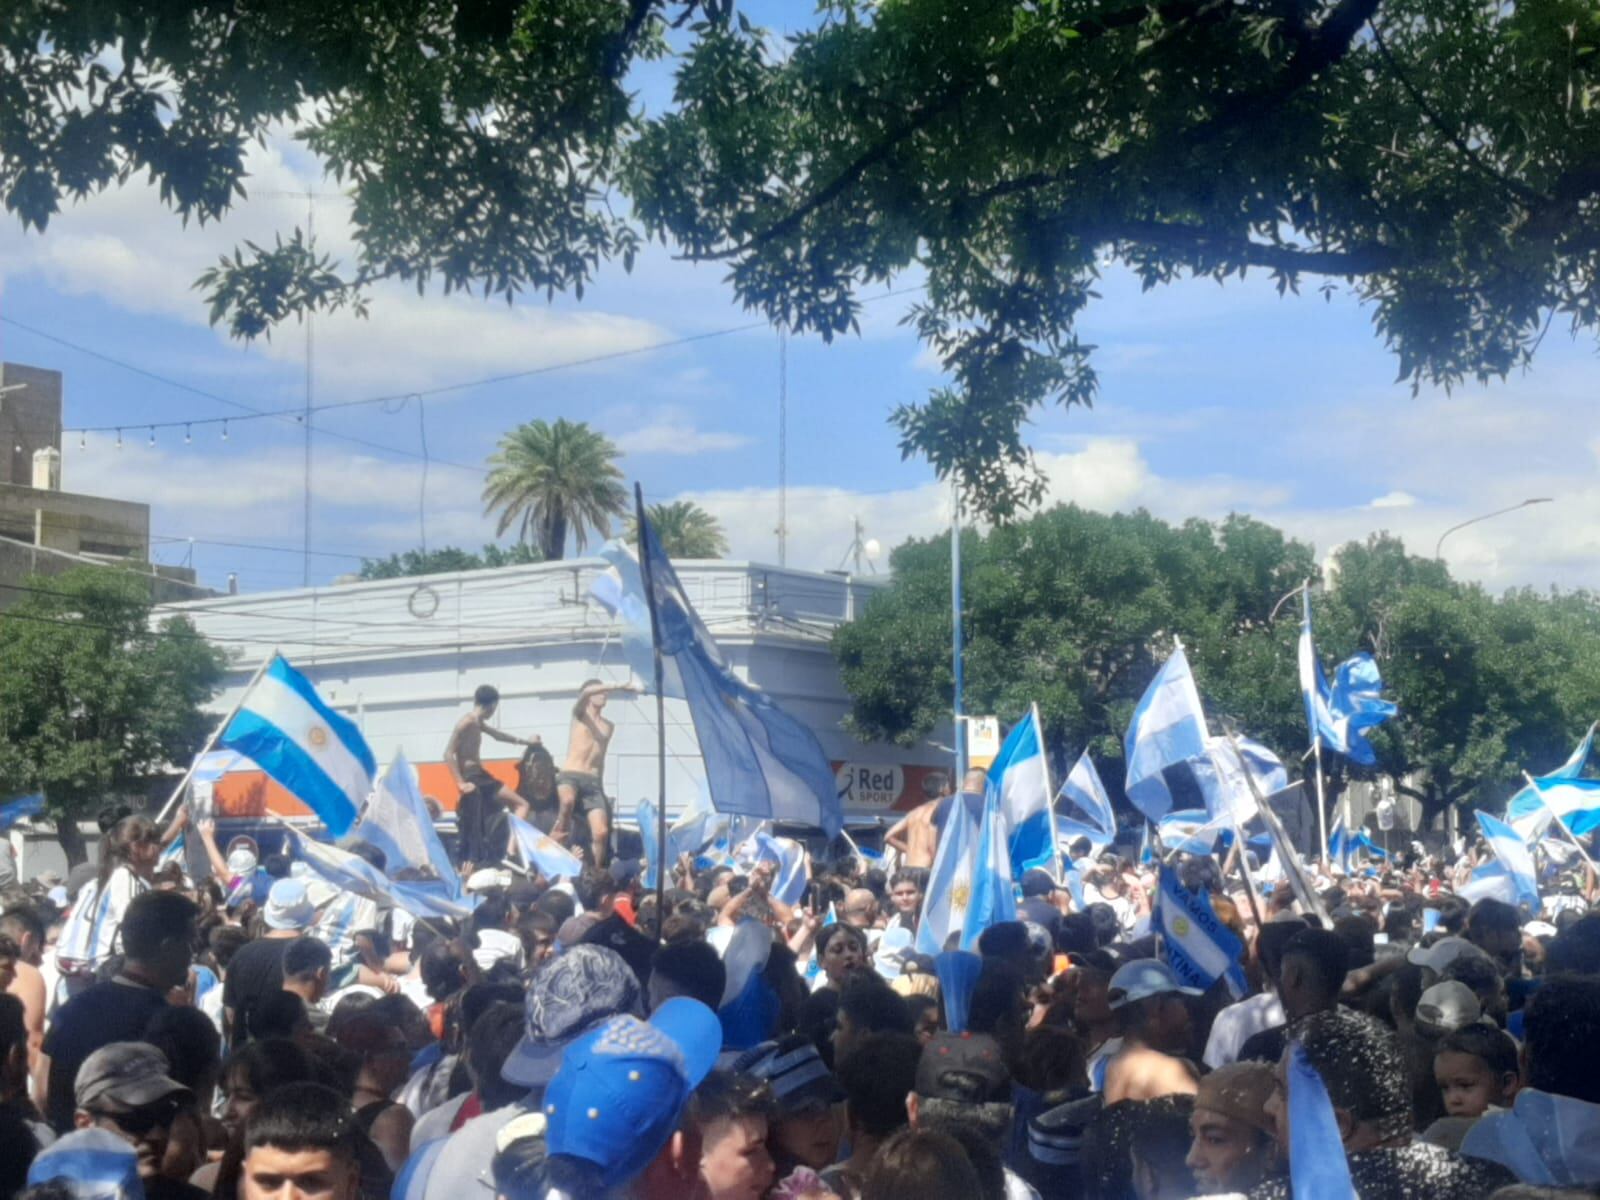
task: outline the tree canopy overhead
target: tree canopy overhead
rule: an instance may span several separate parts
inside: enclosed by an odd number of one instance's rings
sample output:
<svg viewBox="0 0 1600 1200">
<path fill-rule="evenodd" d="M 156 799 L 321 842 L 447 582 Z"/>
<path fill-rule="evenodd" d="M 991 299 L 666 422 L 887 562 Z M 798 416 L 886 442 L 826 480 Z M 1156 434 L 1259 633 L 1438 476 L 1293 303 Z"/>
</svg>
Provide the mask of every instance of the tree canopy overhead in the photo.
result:
<svg viewBox="0 0 1600 1200">
<path fill-rule="evenodd" d="M 927 285 L 907 317 L 942 359 L 951 383 L 895 411 L 905 453 L 925 455 L 989 516 L 1009 517 L 1042 494 L 1019 428 L 1039 404 L 1089 404 L 1097 391 L 1090 351 L 1073 331 L 1107 257 L 1126 263 L 1152 288 L 1188 273 L 1225 279 L 1257 267 L 1292 289 L 1305 275 L 1349 281 L 1413 384 L 1498 376 L 1528 359 L 1552 318 L 1592 332 L 1600 318 L 1594 281 L 1600 260 L 1600 11 L 1588 0 L 1212 0 L 826 0 L 811 27 L 781 44 L 746 23 L 731 0 L 286 0 L 270 5 L 112 0 L 89 6 L 21 0 L 0 25 L 0 196 L 27 225 L 42 228 L 64 199 L 149 173 L 181 216 L 211 219 L 236 200 L 247 140 L 287 120 L 352 194 L 358 260 L 336 264 L 294 230 L 272 247 L 245 246 L 204 278 L 214 318 L 249 338 L 310 307 L 362 303 L 372 282 L 387 278 L 509 295 L 528 289 L 579 292 L 608 259 L 630 265 L 644 236 L 658 236 L 691 257 L 724 261 L 739 299 L 793 330 L 832 337 L 853 328 L 861 289 L 920 271 Z M 674 94 L 649 113 L 628 89 L 634 64 L 676 52 Z"/>
</svg>

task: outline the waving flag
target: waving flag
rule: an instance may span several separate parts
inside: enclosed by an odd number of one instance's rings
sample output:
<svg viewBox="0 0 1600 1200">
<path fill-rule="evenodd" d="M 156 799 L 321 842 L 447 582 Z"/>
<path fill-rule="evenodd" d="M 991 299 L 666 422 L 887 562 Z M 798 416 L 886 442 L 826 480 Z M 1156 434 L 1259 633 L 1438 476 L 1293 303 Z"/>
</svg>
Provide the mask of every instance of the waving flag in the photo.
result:
<svg viewBox="0 0 1600 1200">
<path fill-rule="evenodd" d="M 36 815 L 44 809 L 44 799 L 41 793 L 12 800 L 0 806 L 0 832 L 7 830 L 20 821 Z"/>
<path fill-rule="evenodd" d="M 973 948 L 984 930 L 997 923 L 1014 920 L 1016 916 L 1016 896 L 998 790 L 991 785 L 987 790 L 974 868 L 970 903 L 965 916 L 961 946 L 964 950 Z"/>
<path fill-rule="evenodd" d="M 1560 767 L 1517 792 L 1507 804 L 1506 819 L 1526 841 L 1530 842 L 1544 835 L 1552 821 L 1552 813 L 1559 813 L 1574 833 L 1588 832 L 1600 823 L 1600 781 L 1582 780 L 1581 776 L 1591 754 L 1596 726 L 1592 724 L 1568 760 Z"/>
<path fill-rule="evenodd" d="M 987 799 L 970 793 L 961 793 L 951 798 L 948 814 L 939 838 L 918 925 L 916 948 L 919 954 L 936 955 L 943 951 L 950 934 L 964 932 L 968 910 L 972 903 L 980 835 L 979 826 L 987 806 Z"/>
<path fill-rule="evenodd" d="M 1205 755 L 1190 761 L 1190 766 L 1210 814 L 1243 825 L 1259 814 L 1259 806 L 1255 795 L 1269 796 L 1288 787 L 1287 773 L 1281 760 L 1267 747 L 1247 737 L 1235 737 L 1236 747 L 1225 737 L 1209 737 Z"/>
<path fill-rule="evenodd" d="M 1336 814 L 1334 823 L 1329 832 L 1327 852 L 1330 862 L 1338 867 L 1342 873 L 1349 874 L 1352 850 L 1355 840 L 1345 828 L 1343 811 Z"/>
<path fill-rule="evenodd" d="M 759 832 L 755 836 L 758 849 L 756 861 L 771 861 L 777 866 L 777 872 L 772 881 L 770 894 L 782 903 L 791 907 L 799 903 L 809 882 L 804 846 L 792 839 L 776 837 Z"/>
<path fill-rule="evenodd" d="M 654 664 L 650 615 L 638 557 L 622 540 L 612 539 L 599 550 L 599 557 L 607 562 L 609 568 L 595 577 L 590 588 L 590 596 L 619 622 L 622 654 L 632 672 L 648 688 L 654 687 Z M 685 694 L 672 662 L 664 662 L 663 693 L 668 698 L 684 699 Z"/>
<path fill-rule="evenodd" d="M 582 874 L 582 862 L 577 856 L 531 824 L 513 813 L 507 813 L 508 819 L 525 866 L 536 869 L 547 878 L 576 877 Z"/>
<path fill-rule="evenodd" d="M 297 833 L 298 854 L 316 874 L 339 889 L 382 905 L 397 907 L 415 916 L 460 919 L 470 915 L 479 900 L 474 896 L 450 897 L 439 887 L 430 882 L 392 881 L 380 870 L 359 856 Z"/>
<path fill-rule="evenodd" d="M 355 831 L 357 837 L 376 846 L 385 853 L 387 874 L 392 877 L 407 869 L 430 872 L 443 882 L 452 898 L 460 895 L 461 880 L 439 837 L 421 792 L 417 775 L 402 751 L 397 751 L 383 775 Z"/>
<path fill-rule="evenodd" d="M 1312 634 L 1309 588 L 1302 592 L 1303 620 L 1298 652 L 1300 681 L 1311 739 L 1363 765 L 1373 765 L 1376 755 L 1363 733 L 1397 714 L 1398 706 L 1380 696 L 1383 685 L 1377 664 L 1370 654 L 1360 652 L 1338 665 L 1333 686 L 1328 686 L 1316 655 Z"/>
<path fill-rule="evenodd" d="M 1516 830 L 1504 822 L 1480 810 L 1476 812 L 1478 827 L 1498 862 L 1505 870 L 1510 879 L 1517 903 L 1525 903 L 1536 915 L 1540 910 L 1540 898 L 1537 883 L 1537 873 L 1532 855 Z"/>
<path fill-rule="evenodd" d="M 940 997 L 944 1006 L 947 1031 L 956 1034 L 966 1033 L 971 1000 L 984 960 L 977 954 L 964 949 L 939 952 L 934 958 L 935 972 L 940 985 Z"/>
<path fill-rule="evenodd" d="M 1244 948 L 1243 942 L 1218 919 L 1204 890 L 1191 892 L 1182 885 L 1175 870 L 1162 867 L 1150 931 L 1161 935 L 1163 956 L 1185 985 L 1206 990 L 1221 977 L 1236 1000 L 1249 989 L 1241 964 Z"/>
<path fill-rule="evenodd" d="M 1000 811 L 1006 824 L 1011 871 L 1018 877 L 1029 868 L 1042 867 L 1053 876 L 1057 873 L 1053 807 L 1037 710 L 1035 706 L 1012 728 L 989 769 L 989 786 L 998 791 Z"/>
<path fill-rule="evenodd" d="M 1151 821 L 1157 821 L 1174 808 L 1174 796 L 1163 772 L 1207 752 L 1207 732 L 1204 715 L 1187 659 L 1180 645 L 1159 671 L 1137 705 L 1125 737 L 1126 776 L 1125 789 L 1130 801 Z"/>
<path fill-rule="evenodd" d="M 1162 845 L 1167 852 L 1179 851 L 1194 855 L 1209 855 L 1215 852 L 1219 838 L 1233 824 L 1228 816 L 1213 817 L 1203 810 L 1180 810 L 1169 814 L 1157 822 L 1157 829 Z"/>
<path fill-rule="evenodd" d="M 651 583 L 647 599 L 655 614 L 664 669 L 672 667 L 664 687 L 681 686 L 697 734 L 712 801 L 718 811 L 818 826 L 830 837 L 836 836 L 843 821 L 832 768 L 813 732 L 779 707 L 771 698 L 735 677 L 692 607 L 643 509 L 638 518 L 640 540 Z"/>
<path fill-rule="evenodd" d="M 1111 805 L 1102 781 L 1086 748 L 1061 786 L 1058 799 L 1064 799 L 1087 818 L 1087 822 L 1057 818 L 1058 836 L 1086 837 L 1097 851 L 1115 840 L 1116 824 Z"/>
<path fill-rule="evenodd" d="M 1291 1192 L 1295 1200 L 1357 1200 L 1333 1106 L 1319 1073 L 1309 1060 L 1300 1044 L 1291 1042 L 1291 1056 L 1287 1071 L 1287 1102 L 1289 1115 Z"/>
<path fill-rule="evenodd" d="M 313 810 L 334 837 L 342 836 L 354 825 L 360 806 L 372 791 L 376 768 L 373 754 L 356 724 L 326 705 L 310 682 L 278 654 L 247 694 L 217 743 L 219 747 L 238 751 L 253 760 L 263 771 Z"/>
</svg>

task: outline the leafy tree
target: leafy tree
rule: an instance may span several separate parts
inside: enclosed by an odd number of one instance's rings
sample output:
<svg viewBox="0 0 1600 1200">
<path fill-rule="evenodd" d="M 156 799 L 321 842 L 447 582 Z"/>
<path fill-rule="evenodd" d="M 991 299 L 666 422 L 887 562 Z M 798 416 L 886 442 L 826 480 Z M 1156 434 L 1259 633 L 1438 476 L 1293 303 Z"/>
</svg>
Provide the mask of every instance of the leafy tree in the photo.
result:
<svg viewBox="0 0 1600 1200">
<path fill-rule="evenodd" d="M 153 628 L 148 582 L 105 568 L 76 568 L 61 575 L 28 579 L 29 594 L 0 619 L 0 792 L 42 791 L 70 862 L 84 861 L 85 849 L 77 824 L 119 793 L 139 790 L 152 778 L 189 759 L 203 743 L 213 719 L 200 709 L 217 692 L 227 660 L 182 617 L 166 618 Z"/>
<path fill-rule="evenodd" d="M 724 557 L 728 552 L 728 543 L 720 522 L 713 515 L 691 501 L 674 501 L 647 506 L 647 516 L 664 550 L 670 557 L 710 559 Z M 636 541 L 638 535 L 637 520 L 629 517 L 625 537 L 630 541 Z"/>
<path fill-rule="evenodd" d="M 538 419 L 519 426 L 501 439 L 499 449 L 489 460 L 491 469 L 483 494 L 486 511 L 500 510 L 495 534 L 500 535 L 517 524 L 522 542 L 533 542 L 544 560 L 562 560 L 569 532 L 579 552 L 586 548 L 590 531 L 607 536 L 611 518 L 625 513 L 627 498 L 620 471 L 614 464 L 620 453 L 608 439 L 584 423 L 559 419 L 552 424 Z"/>
<path fill-rule="evenodd" d="M 271 245 L 239 248 L 204 279 L 213 319 L 250 338 L 310 308 L 362 304 L 372 282 L 389 278 L 497 293 L 580 291 L 608 259 L 630 266 L 644 234 L 673 242 L 688 256 L 726 261 L 737 297 L 788 328 L 833 337 L 854 327 L 860 291 L 917 269 L 928 283 L 907 318 L 941 357 L 952 383 L 895 412 L 905 452 L 925 455 L 989 516 L 1008 517 L 1043 495 L 1019 428 L 1036 405 L 1089 403 L 1097 389 L 1088 346 L 1073 331 L 1106 258 L 1122 261 L 1151 288 L 1187 274 L 1225 279 L 1258 268 L 1288 291 L 1313 276 L 1358 295 L 1412 383 L 1498 376 L 1528 360 L 1554 316 L 1594 331 L 1600 150 L 1600 10 L 1586 0 L 1493 4 L 1475 0 L 1166 0 L 826 0 L 811 26 L 780 45 L 735 14 L 733 0 L 402 0 L 329 6 L 312 0 L 163 6 L 115 0 L 88 7 L 21 0 L 0 32 L 0 195 L 27 226 L 41 229 L 65 199 L 148 174 L 181 217 L 217 217 L 242 189 L 243 145 L 286 121 L 352 194 L 357 254 L 335 263 L 298 229 Z M 679 55 L 673 95 L 646 116 L 630 97 L 630 70 L 670 47 Z"/>
<path fill-rule="evenodd" d="M 1249 517 L 1169 526 L 1142 513 L 1114 517 L 1060 507 L 983 535 L 969 530 L 962 538 L 967 708 L 1015 720 L 1036 700 L 1062 767 L 1087 744 L 1114 796 L 1121 796 L 1122 738 L 1136 701 L 1179 635 L 1185 643 L 1213 730 L 1230 724 L 1278 751 L 1293 777 L 1308 742 L 1296 667 L 1300 605 L 1273 606 L 1296 584 L 1317 574 L 1310 548 Z M 1409 556 L 1394 537 L 1378 535 L 1338 550 L 1333 574 L 1313 602 L 1316 643 L 1326 669 L 1358 650 L 1373 651 L 1401 714 L 1372 734 L 1378 764 L 1362 769 L 1335 755 L 1324 755 L 1330 806 L 1352 779 L 1386 775 L 1420 803 L 1427 824 L 1454 804 L 1497 808 L 1529 771 L 1558 764 L 1600 709 L 1600 597 L 1516 591 L 1498 599 L 1450 579 L 1442 563 Z M 948 720 L 951 693 L 948 538 L 908 542 L 893 553 L 893 580 L 856 622 L 835 632 L 834 648 L 852 704 L 847 723 L 861 737 L 909 742 Z"/>
<path fill-rule="evenodd" d="M 542 558 L 537 548 L 521 542 L 505 547 L 487 543 L 478 555 L 453 546 L 429 550 L 414 549 L 377 559 L 363 559 L 359 574 L 361 580 L 380 580 L 465 571 L 541 562 Z"/>
</svg>

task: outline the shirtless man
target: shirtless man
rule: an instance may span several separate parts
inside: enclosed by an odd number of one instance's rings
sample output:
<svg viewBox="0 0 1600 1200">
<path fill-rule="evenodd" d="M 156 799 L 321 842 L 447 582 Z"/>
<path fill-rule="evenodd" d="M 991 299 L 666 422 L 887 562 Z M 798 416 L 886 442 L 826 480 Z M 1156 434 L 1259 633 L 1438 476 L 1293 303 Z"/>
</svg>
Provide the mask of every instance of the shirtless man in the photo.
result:
<svg viewBox="0 0 1600 1200">
<path fill-rule="evenodd" d="M 1117 1015 L 1122 1034 L 1121 1048 L 1106 1064 L 1103 1093 L 1106 1106 L 1128 1099 L 1142 1100 L 1177 1094 L 1194 1095 L 1198 1088 L 1198 1076 L 1192 1065 L 1181 1056 L 1188 1048 L 1191 1029 L 1190 1016 L 1185 997 L 1201 995 L 1200 990 L 1182 986 L 1170 966 L 1155 959 L 1139 959 L 1124 964 L 1111 978 L 1108 994 L 1111 1008 Z"/>
<path fill-rule="evenodd" d="M 564 844 L 570 842 L 575 815 L 584 816 L 589 830 L 592 855 L 596 866 L 603 867 L 609 863 L 611 822 L 610 803 L 603 791 L 604 758 L 616 725 L 602 716 L 608 696 L 614 692 L 637 694 L 641 689 L 634 684 L 608 685 L 598 680 L 588 680 L 583 684 L 574 706 L 566 760 L 557 775 L 558 812 L 551 836 Z"/>
<path fill-rule="evenodd" d="M 497 804 L 526 819 L 528 806 L 525 800 L 487 771 L 481 760 L 481 742 L 484 735 L 501 742 L 526 746 L 538 744 L 539 738 L 525 739 L 502 732 L 487 723 L 497 710 L 500 696 L 492 685 L 482 685 L 475 690 L 473 709 L 456 723 L 445 750 L 444 759 L 460 794 L 458 805 L 458 824 L 460 832 L 460 853 L 463 868 L 483 862 L 498 862 L 508 850 L 509 835 L 496 836 L 493 831 L 505 822 L 494 820 L 498 813 L 490 806 Z"/>
<path fill-rule="evenodd" d="M 910 812 L 885 834 L 885 844 L 901 854 L 900 866 L 930 869 L 935 857 L 938 832 L 933 820 L 939 803 L 947 794 L 947 776 L 941 771 L 934 771 L 923 778 L 923 792 L 926 800 Z"/>
</svg>

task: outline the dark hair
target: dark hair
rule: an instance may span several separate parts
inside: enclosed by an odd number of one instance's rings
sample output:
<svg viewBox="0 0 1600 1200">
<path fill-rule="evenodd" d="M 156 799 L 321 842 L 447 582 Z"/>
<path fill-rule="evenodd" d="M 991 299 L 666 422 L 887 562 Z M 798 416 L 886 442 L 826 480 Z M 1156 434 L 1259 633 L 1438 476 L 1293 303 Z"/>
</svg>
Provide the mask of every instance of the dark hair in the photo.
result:
<svg viewBox="0 0 1600 1200">
<path fill-rule="evenodd" d="M 888 886 L 891 891 L 903 883 L 911 883 L 921 892 L 926 892 L 930 873 L 928 869 L 917 867 L 903 867 L 896 871 L 889 877 Z"/>
<path fill-rule="evenodd" d="M 508 1083 L 501 1078 L 500 1068 L 516 1047 L 524 1031 L 524 1015 L 522 1005 L 515 1003 L 497 1003 L 480 1015 L 470 1028 L 465 1055 L 467 1068 L 478 1094 L 484 1111 L 490 1111 L 515 1102 L 527 1093 L 527 1087 Z"/>
<path fill-rule="evenodd" d="M 1515 1075 L 1519 1073 L 1518 1048 L 1513 1038 L 1502 1030 L 1484 1023 L 1474 1023 L 1448 1033 L 1441 1038 L 1435 1049 L 1435 1055 L 1446 1053 L 1460 1053 L 1479 1058 L 1497 1075 L 1508 1073 Z"/>
<path fill-rule="evenodd" d="M 1466 900 L 1453 894 L 1445 894 L 1426 904 L 1425 907 L 1434 907 L 1441 913 L 1437 928 L 1441 934 L 1459 934 L 1465 926 L 1471 907 Z"/>
<path fill-rule="evenodd" d="M 320 970 L 332 968 L 332 953 L 327 944 L 312 936 L 302 936 L 291 941 L 283 952 L 281 965 L 283 977 L 287 980 L 310 977 Z"/>
<path fill-rule="evenodd" d="M 1349 915 L 1336 919 L 1332 931 L 1344 943 L 1347 953 L 1345 967 L 1347 971 L 1371 965 L 1375 958 L 1375 926 L 1372 920 L 1364 915 Z"/>
<path fill-rule="evenodd" d="M 1337 999 L 1348 969 L 1349 955 L 1348 944 L 1336 933 L 1325 929 L 1307 928 L 1295 933 L 1285 945 L 1282 956 L 1285 962 L 1292 957 L 1305 960 L 1312 968 L 1315 988 L 1323 1000 L 1331 1003 Z"/>
<path fill-rule="evenodd" d="M 1427 970 L 1420 965 L 1407 962 L 1386 978 L 1391 1008 L 1397 1007 L 1409 1019 L 1413 1019 L 1425 985 Z"/>
<path fill-rule="evenodd" d="M 703 941 L 685 941 L 663 945 L 655 951 L 651 963 L 651 975 L 659 975 L 670 982 L 675 992 L 696 999 L 714 1011 L 719 1008 L 726 983 L 726 969 L 722 960 L 713 948 Z"/>
<path fill-rule="evenodd" d="M 224 1064 L 223 1079 L 241 1072 L 251 1091 L 261 1096 L 289 1084 L 307 1082 L 314 1077 L 313 1064 L 304 1049 L 297 1043 L 284 1039 L 261 1039 L 234 1050 Z"/>
<path fill-rule="evenodd" d="M 1134 1195 L 1133 1161 L 1135 1153 L 1157 1170 L 1171 1169 L 1174 1152 L 1180 1168 L 1190 1144 L 1189 1121 L 1194 1105 L 1194 1097 L 1173 1095 L 1147 1100 L 1125 1100 L 1103 1109 L 1085 1128 L 1081 1148 L 1084 1194 L 1089 1200 L 1123 1200 Z"/>
<path fill-rule="evenodd" d="M 1148 1166 L 1161 1180 L 1176 1179 L 1184 1181 L 1185 1189 L 1175 1194 L 1194 1194 L 1194 1180 L 1186 1159 L 1192 1143 L 1190 1120 L 1194 1107 L 1194 1097 L 1175 1095 L 1139 1102 L 1130 1122 L 1130 1148 L 1134 1160 Z"/>
<path fill-rule="evenodd" d="M 1300 932 L 1308 928 L 1307 923 L 1298 917 L 1279 920 L 1272 920 L 1261 925 L 1257 937 L 1257 954 L 1263 970 L 1269 980 L 1276 982 L 1280 976 L 1283 956 L 1288 943 Z"/>
<path fill-rule="evenodd" d="M 244 1140 L 246 1153 L 258 1147 L 267 1146 L 285 1150 L 324 1150 L 351 1163 L 356 1162 L 362 1137 L 359 1126 L 347 1100 L 332 1089 L 313 1083 L 291 1083 L 271 1091 L 263 1097 L 246 1122 Z"/>
<path fill-rule="evenodd" d="M 207 936 L 207 945 L 219 968 L 226 969 L 232 958 L 250 939 L 248 932 L 239 926 L 217 925 L 210 930 Z"/>
<path fill-rule="evenodd" d="M 907 1123 L 906 1095 L 914 1090 L 916 1072 L 922 1049 L 921 1043 L 908 1032 L 873 1033 L 862 1040 L 838 1068 L 837 1078 L 846 1095 L 851 1126 L 870 1136 L 884 1138 Z"/>
<path fill-rule="evenodd" d="M 775 1111 L 775 1101 L 769 1085 L 763 1081 L 727 1070 L 715 1070 L 709 1073 L 692 1095 L 687 1108 L 688 1119 L 702 1134 L 708 1125 L 720 1120 L 734 1120 L 746 1117 L 771 1117 Z"/>
<path fill-rule="evenodd" d="M 198 1091 L 209 1077 L 214 1077 L 221 1060 L 221 1037 L 211 1019 L 195 1007 L 167 1005 L 154 1011 L 145 1026 L 140 1040 L 157 1047 L 165 1056 L 169 1064 L 169 1076 L 192 1091 Z"/>
<path fill-rule="evenodd" d="M 25 905 L 18 905 L 6 909 L 0 916 L 0 928 L 8 927 L 15 932 L 11 935 L 18 938 L 31 935 L 42 946 L 45 934 L 44 924 L 37 912 Z"/>
<path fill-rule="evenodd" d="M 353 931 L 350 935 L 352 943 L 359 938 L 366 938 L 379 958 L 386 959 L 392 951 L 392 942 L 388 935 L 379 929 L 369 927 Z"/>
<path fill-rule="evenodd" d="M 828 945 L 838 936 L 845 936 L 855 940 L 864 956 L 867 954 L 867 940 L 865 934 L 858 928 L 841 922 L 824 927 L 818 932 L 815 943 L 817 957 L 820 961 Z"/>
<path fill-rule="evenodd" d="M 102 838 L 100 844 L 100 860 L 97 873 L 97 883 L 102 894 L 110 877 L 119 866 L 127 866 L 131 871 L 132 847 L 159 833 L 153 822 L 141 815 L 123 815 L 108 830 L 102 825 Z"/>
<path fill-rule="evenodd" d="M 587 866 L 572 882 L 573 889 L 586 911 L 593 911 L 599 908 L 607 898 L 621 890 L 609 871 Z"/>
<path fill-rule="evenodd" d="M 1003 1034 L 1008 1021 L 1020 1019 L 1023 1015 L 1025 984 L 1023 973 L 1013 961 L 1002 959 L 986 959 L 979 970 L 969 1001 L 968 1030 L 972 1033 Z"/>
<path fill-rule="evenodd" d="M 179 893 L 168 891 L 147 891 L 134 898 L 126 910 L 121 927 L 121 935 L 126 956 L 134 960 L 146 960 L 158 955 L 166 942 L 190 942 L 199 910 L 196 903 Z"/>
<path fill-rule="evenodd" d="M 558 927 L 576 914 L 576 904 L 572 895 L 563 890 L 550 888 L 535 902 L 535 908 L 550 915 Z"/>
<path fill-rule="evenodd" d="M 305 1003 L 300 996 L 285 990 L 279 990 L 261 997 L 247 1007 L 241 1015 L 245 1033 L 252 1039 L 288 1039 L 307 1025 L 309 1018 Z"/>
<path fill-rule="evenodd" d="M 1457 956 L 1444 970 L 1440 979 L 1460 982 L 1479 995 L 1496 992 L 1503 988 L 1503 978 L 1494 962 L 1478 954 L 1464 953 Z"/>
<path fill-rule="evenodd" d="M 1005 958 L 1026 959 L 1030 954 L 1026 928 L 1021 921 L 1008 921 L 989 926 L 979 936 L 977 950 L 983 958 Z"/>
<path fill-rule="evenodd" d="M 358 840 L 349 843 L 344 847 L 346 851 L 357 856 L 376 868 L 381 872 L 387 869 L 387 857 L 383 850 L 369 842 Z"/>
<path fill-rule="evenodd" d="M 1486 898 L 1476 902 L 1471 908 L 1467 921 L 1468 935 L 1491 932 L 1518 932 L 1521 927 L 1521 917 L 1517 908 L 1500 900 Z"/>
<path fill-rule="evenodd" d="M 0 993 L 0 1062 L 4 1062 L 16 1048 L 26 1046 L 28 1037 L 25 1020 L 25 1012 L 22 1003 L 17 997 L 4 993 Z"/>
<path fill-rule="evenodd" d="M 1043 1094 L 1085 1085 L 1088 1080 L 1084 1043 L 1070 1028 L 1057 1025 L 1042 1025 L 1028 1030 L 1025 1034 L 1022 1053 L 1016 1065 L 1018 1083 L 1032 1091 Z"/>
<path fill-rule="evenodd" d="M 1091 954 L 1098 948 L 1093 918 L 1086 913 L 1076 912 L 1062 916 L 1058 921 L 1053 934 L 1054 945 L 1059 953 L 1085 955 Z"/>
<path fill-rule="evenodd" d="M 849 979 L 841 990 L 838 1012 L 849 1016 L 852 1025 L 858 1033 L 913 1033 L 913 1023 L 904 999 L 893 991 L 875 972 L 864 971 Z"/>
<path fill-rule="evenodd" d="M 1569 973 L 1591 975 L 1600 974 L 1600 911 L 1577 916 L 1549 945 L 1545 971 L 1549 974 Z M 1559 915 L 1566 916 L 1575 909 Z"/>
<path fill-rule="evenodd" d="M 420 956 L 419 973 L 427 993 L 434 1001 L 443 1001 L 462 989 L 464 982 L 461 963 L 455 954 L 450 942 L 441 939 L 429 944 Z"/>
<path fill-rule="evenodd" d="M 873 1200 L 923 1200 L 940 1195 L 974 1197 L 983 1195 L 980 1179 L 961 1143 L 947 1134 L 909 1129 L 894 1135 L 880 1147 L 866 1174 L 862 1195 Z"/>
<path fill-rule="evenodd" d="M 1411 1081 L 1401 1043 L 1393 1030 L 1371 1018 L 1347 1009 L 1337 1008 L 1303 1018 L 1297 1033 L 1308 1059 L 1321 1077 L 1334 1106 L 1346 1109 L 1358 1122 L 1375 1122 L 1382 1137 L 1396 1137 L 1411 1130 L 1412 1114 Z"/>
<path fill-rule="evenodd" d="M 494 706 L 499 703 L 500 695 L 497 688 L 491 685 L 485 684 L 477 687 L 473 693 L 473 703 L 478 706 Z"/>
<path fill-rule="evenodd" d="M 1548 979 L 1528 1000 L 1525 1011 L 1525 1046 L 1527 1057 L 1527 1087 L 1550 1093 L 1572 1097 L 1592 1104 L 1600 1102 L 1600 1072 L 1594 1071 L 1594 1048 L 1600 1044 L 1600 979 L 1592 977 L 1562 976 Z"/>
<path fill-rule="evenodd" d="M 472 929 L 480 931 L 486 929 L 503 929 L 512 910 L 510 902 L 503 893 L 490 892 L 482 897 L 471 917 Z"/>
</svg>

